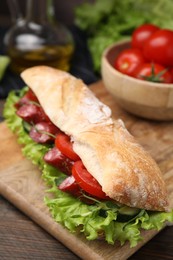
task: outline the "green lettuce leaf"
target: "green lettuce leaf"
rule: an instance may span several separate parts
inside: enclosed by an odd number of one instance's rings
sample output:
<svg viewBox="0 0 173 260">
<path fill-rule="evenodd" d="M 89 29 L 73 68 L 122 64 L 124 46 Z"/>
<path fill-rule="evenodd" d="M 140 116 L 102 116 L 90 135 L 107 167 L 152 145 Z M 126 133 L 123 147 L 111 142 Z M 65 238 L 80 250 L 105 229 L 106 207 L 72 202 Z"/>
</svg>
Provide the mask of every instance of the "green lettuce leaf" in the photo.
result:
<svg viewBox="0 0 173 260">
<path fill-rule="evenodd" d="M 49 145 L 43 145 L 35 143 L 28 135 L 25 131 L 22 124 L 22 120 L 16 115 L 16 111 L 13 104 L 18 101 L 21 96 L 29 89 L 26 87 L 21 91 L 17 92 L 13 91 L 8 96 L 4 109 L 4 114 L 8 127 L 17 134 L 19 143 L 22 144 L 22 151 L 24 155 L 40 168 L 42 172 L 42 176 L 47 185 L 48 189 L 47 191 L 50 196 L 48 195 L 44 198 L 44 202 L 48 207 L 54 220 L 67 228 L 71 233 L 79 232 L 84 233 L 87 240 L 93 240 L 102 237 L 110 244 L 114 244 L 118 240 L 122 246 L 127 241 L 129 241 L 131 247 L 136 246 L 139 241 L 142 240 L 141 233 L 141 229 L 149 230 L 150 229 L 155 229 L 159 230 L 164 227 L 166 221 L 173 222 L 173 211 L 168 213 L 164 212 L 154 212 L 143 210 L 134 210 L 135 214 L 125 215 L 122 214 L 126 206 L 120 204 L 116 204 L 112 201 L 100 201 L 93 199 L 95 203 L 91 205 L 86 204 L 79 199 L 72 196 L 59 190 L 57 186 L 66 176 L 53 167 L 45 163 L 43 159 L 44 154 L 52 147 Z"/>
</svg>

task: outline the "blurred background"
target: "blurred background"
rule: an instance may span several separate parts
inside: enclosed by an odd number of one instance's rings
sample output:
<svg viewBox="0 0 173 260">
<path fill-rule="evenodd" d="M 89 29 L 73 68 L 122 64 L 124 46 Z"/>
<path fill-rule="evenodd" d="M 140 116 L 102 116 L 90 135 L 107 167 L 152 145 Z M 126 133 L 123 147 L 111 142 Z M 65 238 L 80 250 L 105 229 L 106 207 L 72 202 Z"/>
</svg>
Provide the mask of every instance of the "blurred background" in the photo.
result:
<svg viewBox="0 0 173 260">
<path fill-rule="evenodd" d="M 152 23 L 162 28 L 173 29 L 173 21 L 172 17 L 173 1 L 169 0 L 122 0 L 111 0 L 107 1 L 103 0 L 53 0 L 55 16 L 57 21 L 65 25 L 71 31 L 75 44 L 75 49 L 71 64 L 70 73 L 77 77 L 82 78 L 87 85 L 100 79 L 101 69 L 101 57 L 106 47 L 121 40 L 129 40 L 135 28 L 146 23 Z M 6 31 L 12 25 L 10 15 L 9 6 L 7 5 L 8 1 L 12 3 L 15 0 L 0 0 L 0 54 L 4 54 L 3 42 Z M 14 89 L 23 84 L 18 77 L 14 76 L 7 68 L 7 72 L 0 83 L 0 99 L 6 96 L 9 90 L 9 86 Z M 18 0 L 22 12 L 25 17 L 26 7 L 26 3 L 29 1 Z M 37 1 L 32 1 L 35 3 L 41 3 L 41 0 Z"/>
<path fill-rule="evenodd" d="M 66 27 L 71 33 L 75 43 L 75 50 L 72 59 L 71 64 L 70 73 L 77 77 L 81 78 L 87 84 L 95 82 L 98 78 L 94 72 L 93 69 L 92 59 L 87 45 L 87 38 L 85 33 L 74 24 L 75 16 L 75 9 L 80 5 L 85 2 L 92 3 L 95 1 L 93 0 L 73 0 L 69 1 L 67 0 L 63 1 L 59 0 L 54 0 L 53 2 L 55 17 L 56 20 L 66 26 Z M 4 37 L 13 24 L 12 22 L 10 10 L 7 0 L 1 0 L 0 5 L 0 55 L 8 55 L 4 46 Z M 8 68 L 0 81 L 0 98 L 5 98 L 8 94 L 11 89 L 17 89 L 23 87 L 23 83 L 19 76 Z M 27 1 L 18 0 L 19 5 L 22 13 L 25 18 L 26 12 L 26 7 Z"/>
<path fill-rule="evenodd" d="M 69 26 L 73 24 L 74 22 L 74 9 L 79 5 L 86 2 L 91 3 L 95 2 L 93 1 L 95 0 L 63 0 L 65 1 L 59 0 L 54 0 L 54 1 L 56 16 L 60 22 L 64 23 L 64 24 Z M 0 26 L 7 25 L 9 25 L 11 21 L 10 19 L 10 15 L 9 10 L 7 3 L 7 0 L 1 0 L 0 3 Z M 26 2 L 28 1 L 18 0 L 22 10 L 25 14 L 25 10 Z"/>
</svg>

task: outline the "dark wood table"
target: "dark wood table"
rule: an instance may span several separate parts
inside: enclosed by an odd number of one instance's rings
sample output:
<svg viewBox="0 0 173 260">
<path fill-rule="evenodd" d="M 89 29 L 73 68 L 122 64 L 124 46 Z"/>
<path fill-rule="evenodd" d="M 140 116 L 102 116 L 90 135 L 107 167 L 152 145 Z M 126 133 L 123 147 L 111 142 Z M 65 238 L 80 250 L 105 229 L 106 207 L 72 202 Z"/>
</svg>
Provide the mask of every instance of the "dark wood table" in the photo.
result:
<svg viewBox="0 0 173 260">
<path fill-rule="evenodd" d="M 70 251 L 63 245 L 35 223 L 10 203 L 0 194 L 0 260 L 27 259 L 41 259 L 52 260 L 56 259 L 61 260 L 75 260 L 80 258 L 75 255 Z M 156 260 L 173 259 L 173 226 L 171 227 L 167 227 L 163 230 L 129 259 L 144 260 Z M 2 112 L 4 101 L 0 99 L 0 115 L 2 121 Z"/>
</svg>

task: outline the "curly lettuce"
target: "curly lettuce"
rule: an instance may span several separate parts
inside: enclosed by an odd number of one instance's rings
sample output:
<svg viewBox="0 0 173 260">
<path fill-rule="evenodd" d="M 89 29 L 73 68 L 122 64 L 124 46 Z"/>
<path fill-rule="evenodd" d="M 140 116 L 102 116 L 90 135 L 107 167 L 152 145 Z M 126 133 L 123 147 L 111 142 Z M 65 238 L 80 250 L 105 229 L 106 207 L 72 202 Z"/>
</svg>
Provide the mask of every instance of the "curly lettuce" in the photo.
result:
<svg viewBox="0 0 173 260">
<path fill-rule="evenodd" d="M 91 205 L 86 204 L 79 199 L 72 196 L 59 190 L 57 186 L 66 176 L 53 167 L 45 163 L 43 159 L 44 154 L 50 149 L 51 145 L 44 145 L 35 143 L 29 136 L 23 127 L 22 120 L 16 115 L 16 111 L 14 105 L 27 90 L 26 86 L 23 90 L 17 92 L 13 91 L 8 96 L 4 109 L 4 117 L 9 128 L 16 134 L 17 134 L 19 143 L 22 144 L 22 151 L 24 155 L 40 168 L 42 172 L 42 176 L 48 187 L 48 192 L 54 195 L 52 196 L 45 196 L 44 201 L 48 207 L 54 220 L 67 228 L 71 233 L 79 232 L 84 233 L 87 240 L 94 240 L 101 236 L 110 244 L 114 244 L 118 240 L 122 246 L 127 241 L 129 241 L 131 247 L 136 246 L 139 241 L 142 240 L 141 231 L 143 229 L 147 230 L 154 229 L 161 230 L 164 226 L 166 221 L 173 222 L 173 212 L 153 212 L 141 209 L 132 209 L 124 205 L 118 204 L 112 201 L 100 201 L 93 199 L 95 203 Z M 131 210 L 135 214 L 130 214 Z"/>
</svg>

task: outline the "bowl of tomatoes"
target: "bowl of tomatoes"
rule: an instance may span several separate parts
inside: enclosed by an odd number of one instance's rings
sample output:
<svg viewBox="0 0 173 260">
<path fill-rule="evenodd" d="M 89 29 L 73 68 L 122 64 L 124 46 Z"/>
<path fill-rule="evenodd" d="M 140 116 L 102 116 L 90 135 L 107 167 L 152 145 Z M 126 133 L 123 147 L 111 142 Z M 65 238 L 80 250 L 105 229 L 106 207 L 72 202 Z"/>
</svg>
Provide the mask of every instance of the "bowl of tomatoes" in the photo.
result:
<svg viewBox="0 0 173 260">
<path fill-rule="evenodd" d="M 107 89 L 112 95 L 120 106 L 127 111 L 133 114 L 144 118 L 158 120 L 173 120 L 173 31 L 167 29 L 163 29 L 151 24 L 146 24 L 141 26 L 140 26 L 133 32 L 132 37 L 128 40 L 116 43 L 106 48 L 102 56 L 102 66 L 101 71 L 104 84 Z"/>
</svg>

